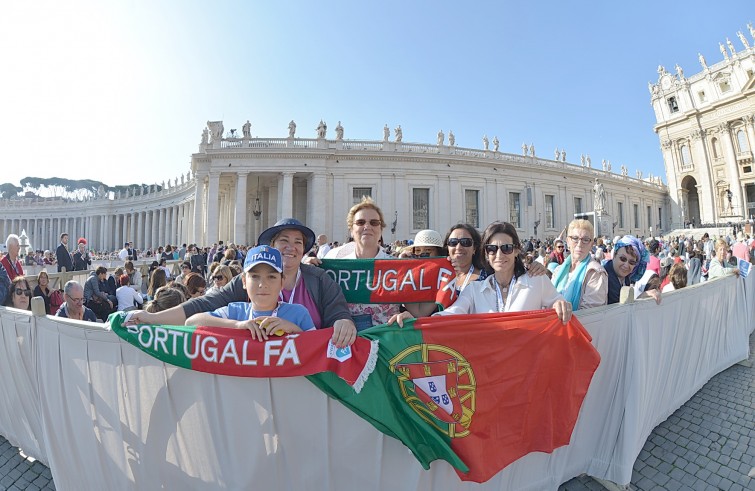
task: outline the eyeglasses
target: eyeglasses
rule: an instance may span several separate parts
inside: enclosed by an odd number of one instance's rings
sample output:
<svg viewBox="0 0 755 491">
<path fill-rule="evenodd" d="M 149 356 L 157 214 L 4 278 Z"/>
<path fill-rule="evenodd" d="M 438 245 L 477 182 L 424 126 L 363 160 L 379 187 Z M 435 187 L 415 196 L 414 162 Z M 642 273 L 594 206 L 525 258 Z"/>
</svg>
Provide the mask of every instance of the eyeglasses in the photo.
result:
<svg viewBox="0 0 755 491">
<path fill-rule="evenodd" d="M 569 240 L 570 239 L 575 243 L 579 243 L 580 241 L 584 244 L 588 244 L 594 240 L 590 237 L 569 236 Z"/>
<path fill-rule="evenodd" d="M 84 302 L 84 298 L 82 297 L 76 298 L 66 294 L 66 298 L 67 296 L 72 302 L 80 304 Z"/>
<path fill-rule="evenodd" d="M 562 245 L 558 246 L 556 246 L 556 249 L 564 249 L 564 246 Z"/>
<path fill-rule="evenodd" d="M 369 223 L 370 226 L 374 227 L 378 227 L 383 225 L 382 221 L 378 219 L 372 219 L 368 221 L 363 219 L 359 219 L 354 221 L 354 224 L 360 227 L 361 227 Z"/>
<path fill-rule="evenodd" d="M 498 250 L 500 249 L 501 253 L 507 255 L 511 254 L 514 250 L 515 247 L 514 244 L 504 244 L 500 245 L 492 244 L 487 244 L 484 248 L 487 254 L 492 255 L 496 255 Z"/>
<path fill-rule="evenodd" d="M 626 256 L 617 256 L 617 257 L 622 263 L 627 262 L 628 262 L 630 266 L 635 266 L 637 263 L 637 261 L 628 259 Z"/>
<path fill-rule="evenodd" d="M 26 289 L 16 288 L 15 290 L 15 294 L 18 295 L 24 295 L 28 297 L 31 297 L 31 291 L 30 289 Z"/>
<path fill-rule="evenodd" d="M 459 245 L 463 247 L 472 247 L 474 244 L 473 239 L 469 238 L 449 238 L 447 243 L 449 247 L 455 247 Z"/>
<path fill-rule="evenodd" d="M 220 281 L 225 279 L 225 277 L 221 275 L 218 275 L 211 277 L 215 280 Z"/>
</svg>

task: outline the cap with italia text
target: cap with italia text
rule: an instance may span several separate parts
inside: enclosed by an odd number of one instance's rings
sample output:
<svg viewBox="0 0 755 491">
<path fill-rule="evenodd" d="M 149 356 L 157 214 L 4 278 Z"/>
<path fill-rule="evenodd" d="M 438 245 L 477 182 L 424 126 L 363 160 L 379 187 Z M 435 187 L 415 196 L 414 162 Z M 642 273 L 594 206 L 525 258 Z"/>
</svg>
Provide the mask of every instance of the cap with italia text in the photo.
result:
<svg viewBox="0 0 755 491">
<path fill-rule="evenodd" d="M 244 262 L 244 271 L 247 272 L 259 264 L 267 264 L 280 273 L 282 272 L 282 256 L 278 250 L 267 245 L 262 245 L 249 250 Z"/>
</svg>

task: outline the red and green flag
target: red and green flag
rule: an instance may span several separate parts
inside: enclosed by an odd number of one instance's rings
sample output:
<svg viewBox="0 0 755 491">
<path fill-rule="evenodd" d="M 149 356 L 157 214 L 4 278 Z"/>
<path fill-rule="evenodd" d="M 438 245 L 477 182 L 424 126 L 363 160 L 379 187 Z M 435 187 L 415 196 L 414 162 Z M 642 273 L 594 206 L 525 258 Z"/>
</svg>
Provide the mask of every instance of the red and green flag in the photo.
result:
<svg viewBox="0 0 755 491">
<path fill-rule="evenodd" d="M 455 287 L 455 272 L 448 258 L 405 259 L 324 259 L 321 266 L 326 272 L 341 288 L 348 303 L 404 303 L 435 302 L 445 307 L 449 306 L 456 300 Z"/>
<path fill-rule="evenodd" d="M 333 328 L 322 329 L 281 336 L 274 336 L 263 342 L 252 339 L 250 331 L 228 328 L 156 325 L 127 325 L 129 313 L 117 312 L 110 315 L 109 322 L 111 329 L 122 339 L 146 353 L 166 363 L 193 370 L 223 375 L 246 377 L 282 377 L 303 376 L 328 371 L 334 374 L 347 384 L 352 391 L 359 391 L 374 368 L 377 359 L 378 341 L 359 338 L 350 346 L 338 349 L 330 340 L 333 334 Z"/>
<path fill-rule="evenodd" d="M 360 336 L 380 343 L 377 366 L 358 395 L 333 374 L 323 373 L 307 377 L 317 386 L 367 420 L 379 430 L 402 441 L 426 469 L 432 460 L 443 459 L 453 465 L 463 480 L 485 482 L 509 464 L 531 452 L 549 452 L 568 444 L 583 400 L 600 359 L 588 333 L 575 317 L 566 325 L 561 324 L 553 310 L 520 313 L 437 316 L 405 323 L 405 327 L 383 325 L 362 331 Z"/>
</svg>

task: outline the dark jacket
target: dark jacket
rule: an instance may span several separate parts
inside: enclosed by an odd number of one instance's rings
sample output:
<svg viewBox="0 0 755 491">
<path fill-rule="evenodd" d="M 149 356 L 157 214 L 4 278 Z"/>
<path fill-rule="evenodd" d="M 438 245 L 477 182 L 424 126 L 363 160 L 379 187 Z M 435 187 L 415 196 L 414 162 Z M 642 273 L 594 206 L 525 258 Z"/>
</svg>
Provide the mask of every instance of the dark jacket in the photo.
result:
<svg viewBox="0 0 755 491">
<path fill-rule="evenodd" d="M 74 271 L 83 271 L 88 269 L 92 262 L 90 255 L 87 252 L 83 255 L 78 251 L 73 254 L 73 259 Z"/>
<path fill-rule="evenodd" d="M 65 267 L 67 271 L 74 271 L 73 261 L 69 252 L 65 245 L 61 243 L 56 249 L 56 253 L 58 272 L 61 272 L 63 267 Z"/>
<path fill-rule="evenodd" d="M 310 265 L 301 264 L 302 278 L 308 291 L 317 307 L 322 321 L 322 327 L 331 327 L 338 320 L 345 319 L 352 320 L 343 292 L 336 282 L 321 269 Z M 243 285 L 241 275 L 237 275 L 229 283 L 219 290 L 214 290 L 203 296 L 189 300 L 181 305 L 187 318 L 196 313 L 203 312 L 209 312 L 227 305 L 232 302 L 250 302 Z"/>
</svg>

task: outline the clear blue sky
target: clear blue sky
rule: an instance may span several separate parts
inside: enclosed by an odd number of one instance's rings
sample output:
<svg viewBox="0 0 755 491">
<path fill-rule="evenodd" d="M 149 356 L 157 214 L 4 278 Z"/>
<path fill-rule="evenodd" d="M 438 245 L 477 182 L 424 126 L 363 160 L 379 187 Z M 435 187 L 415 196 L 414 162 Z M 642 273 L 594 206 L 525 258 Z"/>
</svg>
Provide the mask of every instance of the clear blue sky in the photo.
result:
<svg viewBox="0 0 755 491">
<path fill-rule="evenodd" d="M 519 153 L 523 142 L 535 143 L 538 155 L 552 157 L 555 147 L 566 149 L 569 162 L 578 162 L 580 153 L 590 153 L 594 166 L 606 157 L 616 172 L 621 164 L 666 178 L 646 83 L 657 79 L 656 66 L 680 64 L 688 76 L 701 71 L 696 55 L 700 51 L 711 65 L 722 58 L 717 45 L 728 37 L 741 50 L 736 34 L 755 18 L 752 0 L 732 0 L 720 5 L 708 1 L 654 2 L 555 1 L 525 2 L 336 1 L 328 2 L 85 1 L 45 2 L 7 2 L 0 17 L 0 50 L 3 72 L 0 94 L 0 182 L 17 182 L 26 176 L 98 179 L 108 184 L 154 183 L 185 173 L 207 120 L 223 120 L 226 129 L 238 128 L 249 118 L 253 137 L 285 137 L 289 120 L 296 120 L 298 137 L 313 137 L 319 119 L 327 121 L 331 138 L 340 119 L 347 139 L 382 139 L 382 125 L 402 125 L 405 142 L 435 142 L 438 129 L 454 131 L 458 146 L 481 148 L 483 134 L 501 139 L 501 151 Z"/>
</svg>

